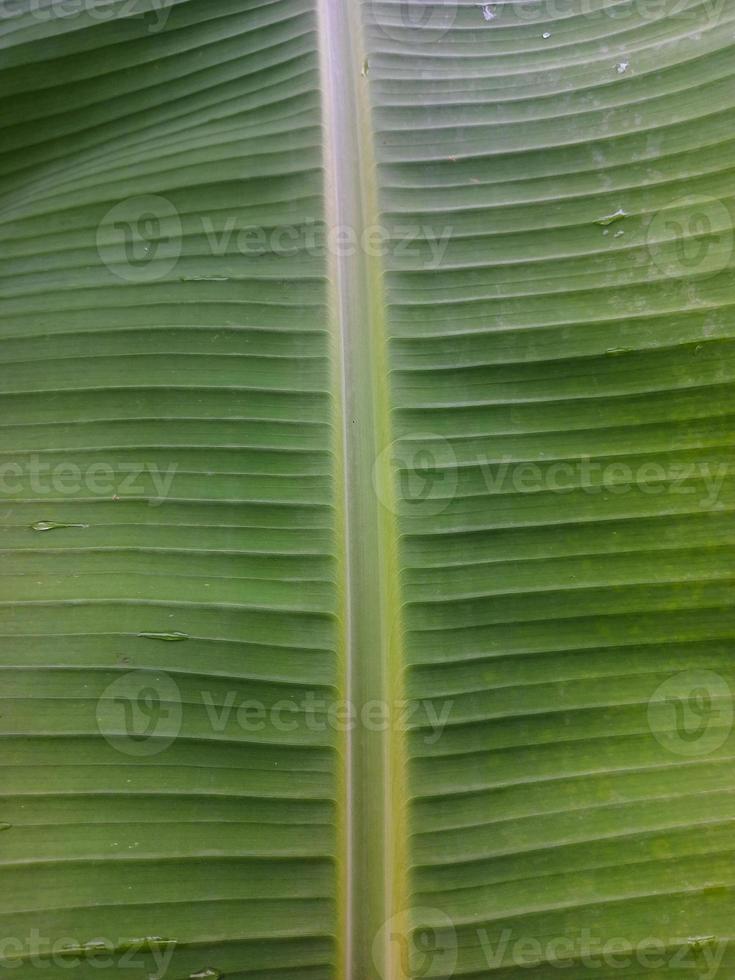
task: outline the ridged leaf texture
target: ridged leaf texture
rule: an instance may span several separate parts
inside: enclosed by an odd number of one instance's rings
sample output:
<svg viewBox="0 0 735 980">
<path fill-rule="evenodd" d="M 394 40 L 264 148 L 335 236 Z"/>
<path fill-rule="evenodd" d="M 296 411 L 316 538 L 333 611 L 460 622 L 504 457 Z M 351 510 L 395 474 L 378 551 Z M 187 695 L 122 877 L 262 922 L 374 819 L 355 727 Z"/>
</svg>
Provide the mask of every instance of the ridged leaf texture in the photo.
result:
<svg viewBox="0 0 735 980">
<path fill-rule="evenodd" d="M 733 779 L 733 223 L 735 10 L 730 0 L 546 0 L 537 4 L 380 0 L 17 0 L 0 10 L 0 658 L 2 697 L 0 965 L 11 977 L 262 980 L 488 980 L 671 977 L 726 980 L 732 974 L 735 797 Z"/>
</svg>

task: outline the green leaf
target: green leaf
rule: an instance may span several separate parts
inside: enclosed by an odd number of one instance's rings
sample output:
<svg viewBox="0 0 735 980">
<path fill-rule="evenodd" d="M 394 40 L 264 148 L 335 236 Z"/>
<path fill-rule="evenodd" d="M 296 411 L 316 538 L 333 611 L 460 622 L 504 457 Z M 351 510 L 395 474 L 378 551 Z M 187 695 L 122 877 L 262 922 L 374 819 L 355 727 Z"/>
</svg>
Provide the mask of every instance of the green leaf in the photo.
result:
<svg viewBox="0 0 735 980">
<path fill-rule="evenodd" d="M 725 980 L 732 972 L 733 858 L 733 365 L 732 10 L 709 2 L 521 4 L 379 0 L 53 0 L 6 5 L 0 16 L 0 241 L 4 260 L 0 277 L 0 653 L 4 778 L 0 807 L 0 966 L 20 976 L 189 980 L 363 980 L 672 977 Z"/>
</svg>

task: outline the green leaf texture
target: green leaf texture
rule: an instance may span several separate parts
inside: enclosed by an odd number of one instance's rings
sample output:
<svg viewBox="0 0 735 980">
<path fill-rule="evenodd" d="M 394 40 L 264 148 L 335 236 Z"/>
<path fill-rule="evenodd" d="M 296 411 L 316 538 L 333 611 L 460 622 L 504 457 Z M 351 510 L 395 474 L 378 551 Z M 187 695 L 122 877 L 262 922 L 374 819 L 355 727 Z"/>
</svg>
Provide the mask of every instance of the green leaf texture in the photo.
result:
<svg viewBox="0 0 735 980">
<path fill-rule="evenodd" d="M 733 483 L 733 90 L 730 78 L 734 10 L 691 3 L 654 18 L 641 4 L 561 5 L 555 19 L 541 6 L 465 4 L 406 26 L 397 5 L 374 5 L 369 60 L 384 221 L 394 230 L 386 274 L 397 461 L 407 494 L 401 514 L 406 683 L 412 697 L 452 711 L 439 739 L 426 721 L 409 735 L 411 905 L 432 936 L 432 953 L 416 961 L 429 975 L 507 978 L 673 976 L 708 976 L 715 945 L 732 937 L 735 799 L 732 779 Z M 410 258 L 398 247 L 409 229 L 422 229 L 423 246 Z M 599 949 L 618 937 L 624 954 L 603 961 Z M 440 266 L 433 261 L 430 242 L 448 236 Z M 733 960 L 728 951 L 717 977 L 730 976 Z M 638 953 L 645 939 L 654 942 L 652 958 Z"/>
<path fill-rule="evenodd" d="M 0 646 L 3 785 L 0 791 L 0 969 L 19 977 L 185 980 L 507 980 L 673 978 L 728 980 L 732 972 L 735 869 L 732 462 L 735 214 L 732 60 L 735 12 L 729 0 L 591 0 L 483 3 L 393 0 L 184 0 L 86 5 L 65 17 L 58 1 L 16 4 L 0 21 Z M 388 708 L 389 725 L 366 724 L 365 706 Z M 379 231 L 379 248 L 365 247 L 366 229 Z M 329 235 L 346 228 L 357 248 Z"/>
<path fill-rule="evenodd" d="M 9 21 L 3 58 L 2 207 L 2 448 L 7 478 L 2 510 L 2 638 L 4 759 L 2 819 L 13 826 L 3 836 L 2 936 L 21 937 L 24 950 L 2 950 L 32 975 L 35 927 L 45 976 L 70 976 L 60 945 L 75 948 L 103 937 L 116 956 L 68 956 L 75 977 L 156 975 L 155 939 L 176 943 L 165 975 L 172 980 L 210 970 L 230 976 L 327 978 L 334 975 L 340 766 L 332 728 L 290 708 L 306 697 L 330 701 L 339 682 L 331 384 L 324 262 L 297 245 L 288 256 L 240 242 L 249 229 L 292 227 L 305 235 L 323 216 L 319 64 L 313 3 L 205 2 L 177 3 L 159 33 L 154 19 Z M 270 708 L 284 701 L 283 725 L 273 725 Z M 119 954 L 132 945 L 127 972 Z"/>
</svg>

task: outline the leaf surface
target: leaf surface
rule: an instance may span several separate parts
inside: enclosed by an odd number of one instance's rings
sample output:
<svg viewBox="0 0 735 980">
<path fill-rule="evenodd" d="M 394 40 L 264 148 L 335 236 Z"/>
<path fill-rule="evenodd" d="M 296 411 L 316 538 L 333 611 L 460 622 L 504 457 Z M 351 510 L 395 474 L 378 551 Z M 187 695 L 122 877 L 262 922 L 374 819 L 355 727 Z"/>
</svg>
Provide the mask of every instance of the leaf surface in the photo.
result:
<svg viewBox="0 0 735 980">
<path fill-rule="evenodd" d="M 1 273 L 0 616 L 4 758 L 0 963 L 22 975 L 98 977 L 403 980 L 418 978 L 678 977 L 724 979 L 731 971 L 733 818 L 732 594 L 733 165 L 732 10 L 704 3 L 528 5 L 311 0 L 197 0 L 63 13 L 57 3 L 29 6 L 0 22 L 0 221 Z"/>
</svg>

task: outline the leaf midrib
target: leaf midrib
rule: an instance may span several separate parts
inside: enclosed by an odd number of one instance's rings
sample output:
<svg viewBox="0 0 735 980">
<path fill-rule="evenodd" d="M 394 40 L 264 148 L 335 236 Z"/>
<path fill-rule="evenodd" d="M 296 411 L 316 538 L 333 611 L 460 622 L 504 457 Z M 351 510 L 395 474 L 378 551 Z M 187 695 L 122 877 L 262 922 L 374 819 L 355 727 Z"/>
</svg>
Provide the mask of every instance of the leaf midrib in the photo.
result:
<svg viewBox="0 0 735 980">
<path fill-rule="evenodd" d="M 391 440 L 383 283 L 381 260 L 356 248 L 353 255 L 329 255 L 330 306 L 339 424 L 335 426 L 335 452 L 343 500 L 341 552 L 344 588 L 342 599 L 345 653 L 344 683 L 347 701 L 358 708 L 376 700 L 389 708 L 401 700 L 400 656 L 394 647 L 400 634 L 397 545 L 392 477 L 387 450 Z M 386 732 L 368 732 L 363 724 L 347 734 L 344 774 L 341 896 L 341 970 L 345 980 L 389 980 L 400 975 L 389 935 L 376 943 L 385 922 L 405 907 L 403 801 L 400 791 L 403 771 L 403 737 L 392 720 Z M 324 121 L 326 216 L 329 228 L 350 228 L 359 242 L 364 230 L 379 223 L 374 152 L 367 83 L 359 68 L 366 62 L 358 4 L 318 0 Z M 382 503 L 374 487 L 380 485 Z"/>
</svg>

